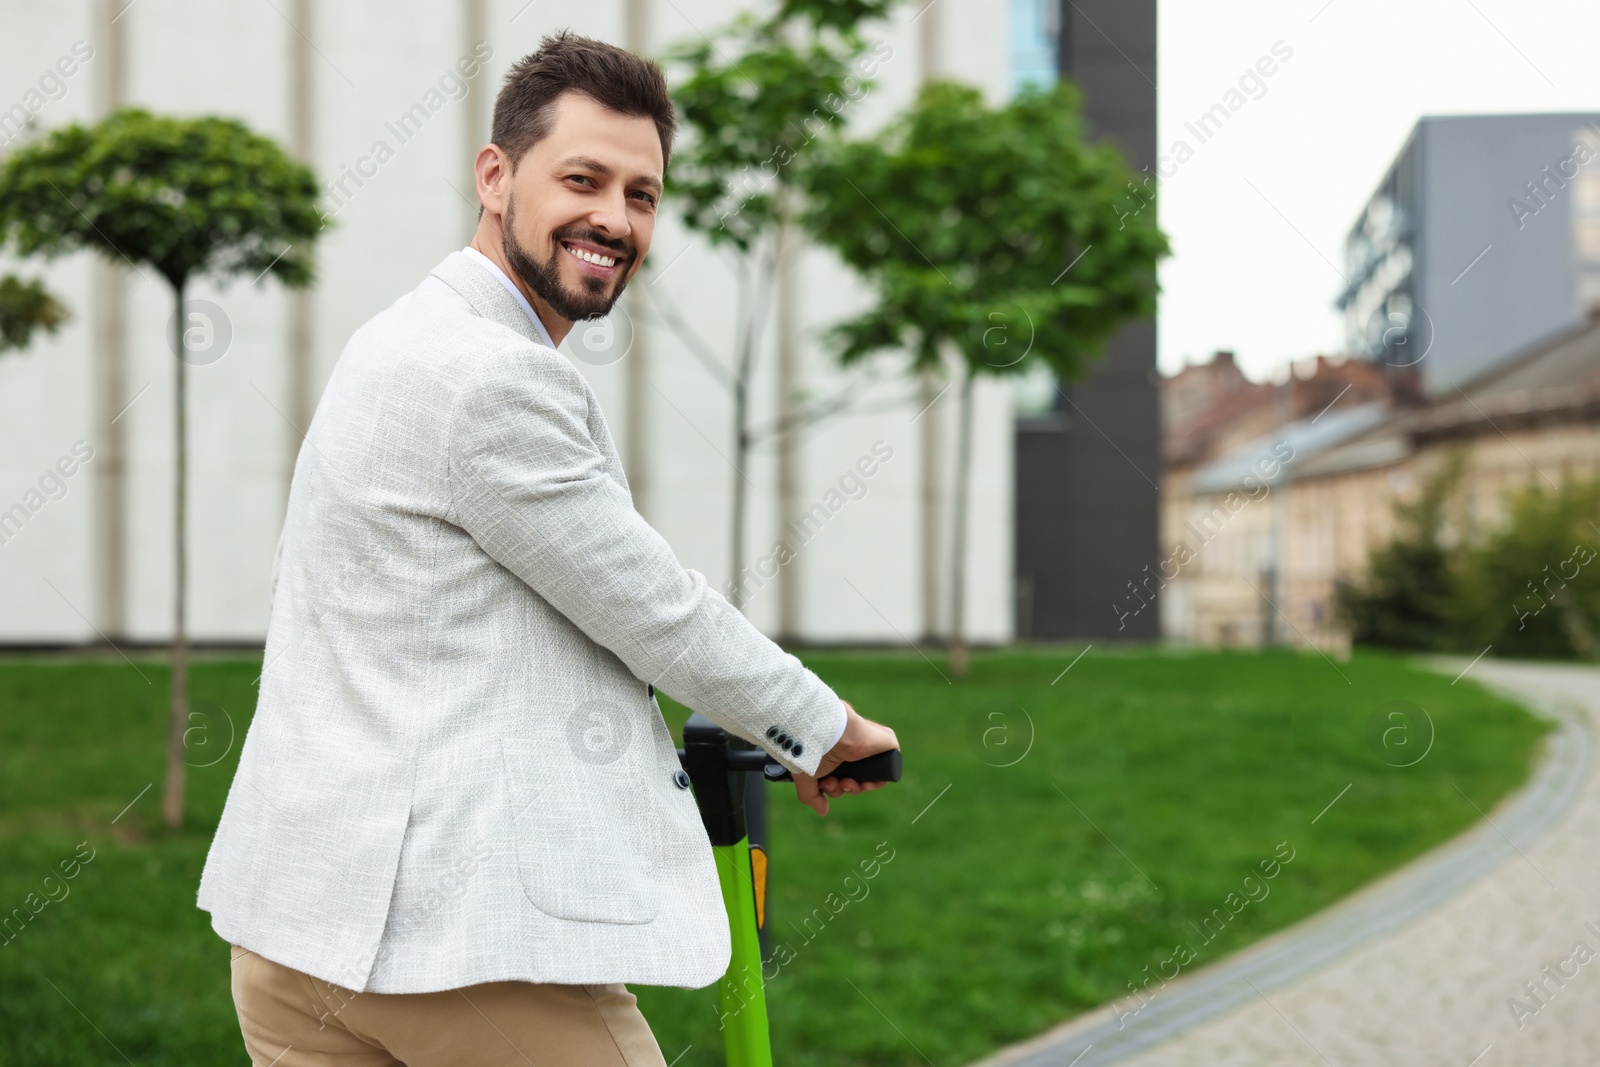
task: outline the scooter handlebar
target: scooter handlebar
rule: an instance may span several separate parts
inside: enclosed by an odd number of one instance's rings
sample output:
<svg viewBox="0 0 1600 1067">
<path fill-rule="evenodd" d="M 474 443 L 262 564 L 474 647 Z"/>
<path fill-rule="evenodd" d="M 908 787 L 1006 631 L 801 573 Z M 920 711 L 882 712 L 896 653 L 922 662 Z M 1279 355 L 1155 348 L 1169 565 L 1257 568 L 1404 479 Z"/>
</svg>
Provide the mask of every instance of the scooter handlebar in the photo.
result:
<svg viewBox="0 0 1600 1067">
<path fill-rule="evenodd" d="M 823 777 L 848 778 L 862 783 L 873 782 L 900 782 L 902 771 L 902 755 L 900 749 L 891 749 L 860 760 L 843 762 Z M 793 781 L 793 775 L 778 763 L 768 760 L 763 767 L 764 776 L 769 781 Z"/>
</svg>

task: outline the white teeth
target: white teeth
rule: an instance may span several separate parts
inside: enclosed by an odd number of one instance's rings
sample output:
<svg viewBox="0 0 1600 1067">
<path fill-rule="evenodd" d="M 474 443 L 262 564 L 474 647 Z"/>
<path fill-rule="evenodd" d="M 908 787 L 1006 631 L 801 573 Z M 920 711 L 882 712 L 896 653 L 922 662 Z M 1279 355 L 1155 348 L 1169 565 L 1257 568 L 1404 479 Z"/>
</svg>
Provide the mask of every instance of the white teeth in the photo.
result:
<svg viewBox="0 0 1600 1067">
<path fill-rule="evenodd" d="M 610 267 L 615 265 L 617 259 L 603 256 L 570 246 L 564 246 L 574 256 L 589 263 L 605 267 Z"/>
</svg>

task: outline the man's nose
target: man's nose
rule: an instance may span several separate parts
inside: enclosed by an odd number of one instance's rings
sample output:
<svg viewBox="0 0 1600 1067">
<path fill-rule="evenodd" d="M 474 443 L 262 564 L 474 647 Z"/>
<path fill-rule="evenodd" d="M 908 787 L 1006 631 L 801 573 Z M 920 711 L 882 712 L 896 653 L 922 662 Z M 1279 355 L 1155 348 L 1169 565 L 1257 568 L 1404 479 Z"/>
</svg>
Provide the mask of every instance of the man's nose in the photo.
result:
<svg viewBox="0 0 1600 1067">
<path fill-rule="evenodd" d="M 628 218 L 626 198 L 620 189 L 616 194 L 606 196 L 596 207 L 591 216 L 591 224 L 608 238 L 619 240 L 627 238 L 631 232 L 631 225 Z"/>
</svg>

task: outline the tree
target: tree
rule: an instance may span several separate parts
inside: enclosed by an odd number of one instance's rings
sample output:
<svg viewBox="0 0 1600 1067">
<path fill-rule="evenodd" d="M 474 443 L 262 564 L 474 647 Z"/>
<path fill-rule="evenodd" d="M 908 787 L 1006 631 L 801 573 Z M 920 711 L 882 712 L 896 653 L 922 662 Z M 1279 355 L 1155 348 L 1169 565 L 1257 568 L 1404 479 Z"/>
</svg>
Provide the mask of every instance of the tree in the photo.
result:
<svg viewBox="0 0 1600 1067">
<path fill-rule="evenodd" d="M 1023 90 L 1010 104 L 990 109 L 976 89 L 946 82 L 926 84 L 911 109 L 878 136 L 846 144 L 804 167 L 808 229 L 867 278 L 877 299 L 868 311 L 835 327 L 830 338 L 846 366 L 886 349 L 906 352 L 911 372 L 944 372 L 946 354 L 958 355 L 961 373 L 952 571 L 951 671 L 959 678 L 966 671 L 965 590 L 973 383 L 979 375 L 1016 375 L 1042 363 L 1061 382 L 1078 377 L 1120 324 L 1153 314 L 1157 289 L 1155 265 L 1169 249 L 1151 211 L 1127 209 L 1131 172 L 1119 151 L 1111 144 L 1087 142 L 1077 89 L 1068 83 Z"/>
<path fill-rule="evenodd" d="M 225 281 L 241 274 L 256 280 L 270 274 L 289 287 L 304 287 L 312 282 L 312 245 L 326 224 L 317 206 L 318 188 L 312 169 L 293 160 L 276 142 L 255 133 L 239 121 L 217 117 L 174 118 L 128 107 L 93 125 L 70 124 L 14 151 L 0 168 L 0 244 L 11 243 L 19 255 L 53 257 L 88 248 L 116 262 L 155 270 L 171 287 L 175 305 L 172 345 L 175 355 L 174 623 L 168 768 L 162 808 L 169 827 L 182 821 L 184 773 L 183 748 L 188 719 L 186 602 L 187 588 L 187 343 L 186 286 L 199 276 Z"/>
<path fill-rule="evenodd" d="M 672 93 L 688 137 L 672 159 L 667 187 L 688 228 L 730 255 L 736 280 L 736 311 L 730 361 L 721 359 L 667 300 L 652 300 L 652 310 L 732 395 L 734 456 L 731 556 L 734 579 L 730 601 L 742 609 L 749 451 L 762 439 L 792 432 L 842 407 L 841 401 L 827 399 L 760 430 L 751 427 L 749 390 L 780 258 L 793 235 L 799 195 L 796 160 L 834 140 L 844 120 L 840 112 L 868 91 L 881 54 L 868 48 L 856 29 L 863 20 L 881 16 L 895 0 L 787 0 L 765 21 L 743 15 L 713 39 L 701 37 L 669 53 L 669 67 L 683 72 Z"/>
<path fill-rule="evenodd" d="M 66 309 L 48 292 L 39 280 L 24 280 L 12 275 L 0 276 L 0 352 L 27 347 L 36 330 L 54 333 L 68 317 Z"/>
<path fill-rule="evenodd" d="M 1450 646 L 1449 636 L 1458 597 L 1458 562 L 1444 540 L 1449 505 L 1456 492 L 1465 468 L 1465 453 L 1458 452 L 1448 456 L 1442 466 L 1428 478 L 1415 500 L 1396 504 L 1397 535 L 1370 555 L 1364 576 L 1336 587 L 1337 612 L 1355 642 L 1415 650 L 1437 650 Z"/>
</svg>

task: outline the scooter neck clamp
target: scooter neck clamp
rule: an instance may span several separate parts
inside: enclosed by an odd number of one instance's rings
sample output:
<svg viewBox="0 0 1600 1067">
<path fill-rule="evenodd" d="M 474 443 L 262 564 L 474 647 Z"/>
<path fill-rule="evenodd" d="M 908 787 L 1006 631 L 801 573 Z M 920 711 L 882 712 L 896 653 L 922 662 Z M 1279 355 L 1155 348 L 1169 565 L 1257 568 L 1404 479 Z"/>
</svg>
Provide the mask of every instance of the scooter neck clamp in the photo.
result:
<svg viewBox="0 0 1600 1067">
<path fill-rule="evenodd" d="M 699 810 L 712 846 L 735 845 L 747 835 L 745 774 L 763 769 L 770 758 L 765 751 L 734 735 L 697 712 L 686 721 L 683 731 L 685 747 L 679 751 L 680 762 L 690 776 Z"/>
</svg>

